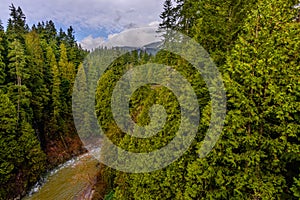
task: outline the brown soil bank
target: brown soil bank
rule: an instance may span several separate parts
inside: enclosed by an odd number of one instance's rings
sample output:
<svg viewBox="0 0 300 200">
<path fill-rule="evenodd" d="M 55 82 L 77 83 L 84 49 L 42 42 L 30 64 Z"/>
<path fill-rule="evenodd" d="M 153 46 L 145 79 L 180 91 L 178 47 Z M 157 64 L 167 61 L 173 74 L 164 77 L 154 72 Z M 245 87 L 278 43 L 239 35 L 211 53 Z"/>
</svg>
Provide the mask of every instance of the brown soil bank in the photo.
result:
<svg viewBox="0 0 300 200">
<path fill-rule="evenodd" d="M 74 136 L 68 136 L 63 139 L 65 140 L 51 140 L 46 142 L 46 147 L 45 151 L 49 165 L 50 168 L 54 167 L 72 158 L 72 157 L 80 155 L 87 152 L 88 151 L 84 148 L 82 143 L 80 139 L 77 135 L 72 135 Z"/>
</svg>

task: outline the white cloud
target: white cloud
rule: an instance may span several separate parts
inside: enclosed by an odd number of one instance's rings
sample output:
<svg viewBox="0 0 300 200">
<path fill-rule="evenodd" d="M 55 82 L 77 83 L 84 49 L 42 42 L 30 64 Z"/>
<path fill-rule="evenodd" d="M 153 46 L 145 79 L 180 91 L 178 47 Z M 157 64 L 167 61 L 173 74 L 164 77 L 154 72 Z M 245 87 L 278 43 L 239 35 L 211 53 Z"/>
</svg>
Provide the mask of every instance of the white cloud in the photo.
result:
<svg viewBox="0 0 300 200">
<path fill-rule="evenodd" d="M 80 42 L 84 48 L 90 49 L 101 46 L 111 47 L 115 47 L 117 46 L 121 47 L 123 46 L 138 47 L 142 47 L 148 44 L 156 42 L 161 41 L 161 37 L 160 39 L 158 32 L 157 34 L 158 26 L 159 22 L 153 22 L 149 24 L 149 25 L 141 27 L 127 29 L 121 32 L 116 34 L 112 34 L 108 35 L 108 37 L 106 41 L 103 40 L 103 38 L 92 38 L 92 36 L 89 36 Z"/>
<path fill-rule="evenodd" d="M 148 24 L 150 25 L 148 26 L 153 27 L 158 27 L 160 23 L 159 21 L 155 21 Z"/>
<path fill-rule="evenodd" d="M 35 23 L 42 20 L 49 20 L 51 19 L 56 23 L 66 26 L 72 25 L 76 31 L 81 33 L 86 36 L 93 32 L 94 37 L 96 32 L 105 30 L 107 34 L 121 31 L 132 26 L 140 26 L 144 24 L 148 24 L 150 22 L 159 20 L 159 16 L 163 8 L 163 0 L 53 0 L 49 1 L 41 0 L 12 0 L 16 7 L 20 5 L 26 15 L 29 23 Z M 5 24 L 8 17 L 8 8 L 11 3 L 11 0 L 1 0 L 0 9 L 1 10 L 0 19 L 3 19 Z"/>
<path fill-rule="evenodd" d="M 97 48 L 97 47 L 104 42 L 104 38 L 100 37 L 93 38 L 92 34 L 91 36 L 90 34 L 89 36 L 83 39 L 80 43 L 82 47 L 82 48 L 90 50 Z"/>
<path fill-rule="evenodd" d="M 125 30 L 118 34 L 115 34 L 109 38 L 110 39 L 103 44 L 101 45 L 109 47 L 116 46 L 121 46 L 140 47 L 155 42 L 160 41 L 160 37 L 159 39 L 157 32 L 156 34 L 157 28 L 158 27 L 141 27 L 139 28 L 134 28 Z"/>
</svg>

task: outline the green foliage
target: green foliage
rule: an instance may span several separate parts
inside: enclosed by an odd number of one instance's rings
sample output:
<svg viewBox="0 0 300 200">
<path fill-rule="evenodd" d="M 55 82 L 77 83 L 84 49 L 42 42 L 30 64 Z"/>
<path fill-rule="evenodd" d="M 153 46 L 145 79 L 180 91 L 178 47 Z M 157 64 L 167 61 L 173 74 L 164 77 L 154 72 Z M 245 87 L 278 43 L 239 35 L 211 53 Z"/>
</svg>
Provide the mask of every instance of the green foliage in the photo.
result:
<svg viewBox="0 0 300 200">
<path fill-rule="evenodd" d="M 24 80 L 28 80 L 30 77 L 28 73 L 29 70 L 28 69 L 26 66 L 26 59 L 24 47 L 19 40 L 15 39 L 14 41 L 9 44 L 9 51 L 8 55 L 9 61 L 10 62 L 8 66 L 11 80 L 15 80 L 15 82 L 19 85 L 23 84 L 22 83 L 21 81 Z"/>
<path fill-rule="evenodd" d="M 224 82 L 226 86 L 228 102 L 226 123 L 221 137 L 212 151 L 204 158 L 200 159 L 197 154 L 202 145 L 202 141 L 210 122 L 211 114 L 211 108 L 208 92 L 204 82 L 191 66 L 183 59 L 168 52 L 160 51 L 155 57 L 150 60 L 171 66 L 181 73 L 191 84 L 197 94 L 201 115 L 201 119 L 197 137 L 187 152 L 179 159 L 164 169 L 149 173 L 134 174 L 119 172 L 107 169 L 110 173 L 104 173 L 105 177 L 109 179 L 111 190 L 115 191 L 114 198 L 121 199 L 299 199 L 299 130 L 300 126 L 299 103 L 300 88 L 299 84 L 300 70 L 299 65 L 300 25 L 294 21 L 298 11 L 290 9 L 298 2 L 274 1 L 263 0 L 256 2 L 248 2 L 232 0 L 224 1 L 200 1 L 178 0 L 173 7 L 171 1 L 165 1 L 164 10 L 161 16 L 163 20 L 161 28 L 165 27 L 182 31 L 199 41 L 217 63 L 223 73 Z M 112 91 L 118 79 L 124 74 L 124 70 L 145 62 L 137 59 L 136 55 L 132 52 L 131 57 L 122 56 L 123 62 L 115 63 L 103 76 L 98 85 L 96 109 L 99 121 L 105 128 L 107 136 L 118 146 L 131 152 L 149 152 L 160 148 L 165 145 L 173 138 L 178 126 L 179 106 L 171 91 L 156 85 L 148 85 L 140 88 L 132 94 L 130 105 L 131 118 L 138 124 L 142 126 L 149 124 L 149 108 L 156 103 L 164 106 L 168 113 L 168 120 L 162 131 L 158 133 L 158 137 L 143 139 L 134 138 L 121 131 L 114 122 L 110 109 Z M 110 157 L 109 151 L 104 151 L 104 157 Z"/>
<path fill-rule="evenodd" d="M 4 55 L 5 51 L 5 32 L 4 32 L 1 20 L 0 21 L 0 85 L 4 84 L 4 83 L 6 76 L 5 72 L 6 66 L 4 58 L 5 54 Z"/>
<path fill-rule="evenodd" d="M 300 70 L 299 65 L 300 25 L 294 21 L 298 11 L 291 9 L 298 1 L 268 0 L 252 1 L 232 0 L 218 1 L 166 0 L 161 16 L 162 20 L 160 29 L 175 29 L 195 38 L 211 55 L 222 71 L 228 99 L 226 123 L 221 137 L 210 154 L 201 160 L 197 154 L 210 121 L 211 115 L 210 99 L 206 85 L 201 76 L 186 60 L 169 52 L 161 51 L 155 56 L 151 56 L 144 52 L 134 51 L 121 56 L 113 62 L 98 82 L 96 94 L 96 113 L 100 124 L 106 135 L 118 146 L 132 152 L 150 152 L 166 145 L 173 139 L 180 125 L 180 105 L 172 91 L 165 87 L 154 84 L 145 85 L 134 92 L 130 99 L 130 114 L 133 121 L 142 126 L 150 124 L 150 108 L 155 104 L 160 104 L 165 108 L 167 115 L 165 124 L 155 137 L 144 139 L 132 137 L 121 131 L 114 121 L 110 106 L 112 93 L 118 81 L 126 71 L 149 61 L 171 66 L 183 75 L 189 82 L 197 95 L 201 117 L 198 134 L 188 151 L 180 158 L 166 168 L 149 173 L 135 174 L 119 172 L 104 166 L 102 178 L 107 184 L 107 199 L 296 199 L 300 198 L 299 168 L 300 88 L 299 84 Z M 6 32 L 0 22 L 0 146 L 0 199 L 13 198 L 34 183 L 46 167 L 46 157 L 43 151 L 49 143 L 54 144 L 61 141 L 67 151 L 68 146 L 66 138 L 75 132 L 71 110 L 72 102 L 71 96 L 75 77 L 78 70 L 79 84 L 74 86 L 74 90 L 83 90 L 82 96 L 94 94 L 89 84 L 92 78 L 99 75 L 88 66 L 98 65 L 98 58 L 107 59 L 115 50 L 108 49 L 96 49 L 84 67 L 80 64 L 87 53 L 76 44 L 73 27 L 69 27 L 66 34 L 61 28 L 57 33 L 53 21 L 41 22 L 29 29 L 23 11 L 12 4 Z M 89 113 L 82 112 L 80 116 L 82 126 L 77 128 L 85 130 L 88 137 L 93 135 L 94 125 L 89 121 L 91 117 Z M 102 148 L 104 159 L 115 159 L 104 140 Z M 84 106 L 94 107 L 83 102 L 73 102 L 84 110 Z M 143 78 L 138 74 L 134 78 L 138 80 Z M 143 162 L 135 165 L 143 166 Z"/>
<path fill-rule="evenodd" d="M 75 127 L 72 121 L 71 96 L 73 84 L 78 68 L 87 52 L 83 50 L 78 46 L 74 36 L 74 30 L 70 27 L 66 35 L 62 30 L 60 34 L 67 37 L 60 38 L 52 21 L 42 22 L 35 26 L 34 24 L 31 31 L 26 23 L 26 18 L 21 8 L 13 5 L 10 6 L 10 18 L 8 21 L 7 29 L 5 32 L 0 21 L 0 123 L 0 142 L 1 146 L 0 155 L 0 199 L 13 199 L 20 195 L 23 195 L 39 178 L 42 173 L 53 164 L 46 161 L 50 159 L 45 154 L 49 149 L 50 145 L 54 146 L 62 142 L 65 148 L 65 152 L 69 153 L 66 138 L 74 137 L 75 133 Z"/>
<path fill-rule="evenodd" d="M 47 88 L 46 81 L 47 69 L 46 69 L 44 53 L 42 47 L 40 38 L 36 31 L 33 31 L 25 35 L 25 43 L 27 54 L 27 60 L 28 64 L 29 72 L 31 79 L 27 85 L 32 94 L 32 98 L 30 100 L 32 110 L 33 114 L 33 118 L 37 121 L 32 125 L 36 129 L 44 130 L 43 121 L 43 116 L 50 97 L 49 89 Z M 41 132 L 39 137 L 42 137 Z"/>
<path fill-rule="evenodd" d="M 111 192 L 107 194 L 104 198 L 104 200 L 113 200 L 114 196 L 114 191 L 111 191 Z"/>
<path fill-rule="evenodd" d="M 17 144 L 16 129 L 17 125 L 16 110 L 14 106 L 7 96 L 0 90 L 0 104 L 1 108 L 0 119 L 1 123 L 0 124 L 0 131 L 1 153 L 1 157 L 0 159 L 1 163 L 0 165 L 1 175 L 0 182 L 2 186 L 5 183 L 10 179 L 12 175 L 12 171 L 14 170 L 15 161 L 13 157 L 17 149 Z"/>
<path fill-rule="evenodd" d="M 226 198 L 251 199 L 278 199 L 290 194 L 288 190 L 289 184 L 286 170 L 291 172 L 290 165 L 296 164 L 299 150 L 299 140 L 295 138 L 299 132 L 299 124 L 293 117 L 299 109 L 298 95 L 299 85 L 297 80 L 299 76 L 299 64 L 293 57 L 299 53 L 295 50 L 299 43 L 299 25 L 290 21 L 294 13 L 288 13 L 290 6 L 283 3 L 261 1 L 246 20 L 243 30 L 234 48 L 227 57 L 227 63 L 224 67 L 224 81 L 226 85 L 228 101 L 228 110 L 226 124 L 222 137 L 210 155 L 204 159 L 199 159 L 190 164 L 188 169 L 189 173 L 186 196 L 191 199 L 198 198 L 205 198 L 222 199 Z M 294 30 L 288 32 L 285 30 Z"/>
<path fill-rule="evenodd" d="M 0 132 L 1 154 L 0 161 L 0 184 L 1 188 L 6 188 L 6 190 L 0 190 L 0 197 L 2 198 L 9 197 L 13 191 L 19 190 L 19 181 L 16 181 L 17 176 L 22 176 L 26 180 L 21 187 L 23 187 L 27 185 L 31 185 L 36 182 L 40 174 L 44 171 L 46 158 L 44 153 L 41 151 L 40 146 L 35 136 L 30 124 L 26 122 L 21 122 L 18 128 L 17 113 L 15 108 L 13 104 L 6 95 L 1 92 L 0 96 L 1 106 L 1 110 L 0 119 L 1 123 Z"/>
<path fill-rule="evenodd" d="M 294 176 L 294 183 L 291 189 L 291 191 L 292 191 L 294 196 L 298 198 L 300 198 L 300 178 L 295 178 Z"/>
<path fill-rule="evenodd" d="M 17 39 L 23 42 L 24 41 L 23 34 L 24 34 L 28 31 L 28 27 L 26 24 L 26 19 L 25 15 L 20 7 L 17 7 L 17 8 L 12 4 L 9 8 L 11 17 L 8 21 L 7 30 L 8 39 L 11 41 L 15 39 Z"/>
<path fill-rule="evenodd" d="M 54 131 L 57 131 L 58 128 L 57 128 L 59 120 L 61 120 L 60 114 L 61 106 L 60 96 L 61 92 L 60 87 L 61 83 L 60 74 L 57 64 L 55 56 L 51 47 L 48 47 L 47 50 L 47 57 L 51 71 L 52 78 L 51 82 L 52 86 L 50 89 L 51 93 L 52 103 L 51 108 L 54 110 L 50 113 L 52 113 L 52 119 L 51 117 L 52 125 Z"/>
<path fill-rule="evenodd" d="M 162 20 L 162 21 L 159 25 L 159 30 L 162 31 L 169 31 L 171 29 L 175 29 L 176 25 L 176 17 L 175 8 L 174 8 L 172 0 L 166 0 L 164 4 L 164 11 L 161 13 L 160 17 Z M 169 37 L 168 35 L 164 35 L 165 37 Z"/>
<path fill-rule="evenodd" d="M 222 66 L 225 62 L 226 56 L 233 47 L 238 36 L 241 32 L 244 22 L 249 13 L 254 7 L 256 1 L 229 0 L 224 1 L 212 0 L 207 1 L 205 0 L 198 3 L 198 7 L 197 11 L 198 15 L 195 21 L 194 25 L 191 29 L 194 38 L 208 51 L 215 62 L 218 66 Z"/>
</svg>

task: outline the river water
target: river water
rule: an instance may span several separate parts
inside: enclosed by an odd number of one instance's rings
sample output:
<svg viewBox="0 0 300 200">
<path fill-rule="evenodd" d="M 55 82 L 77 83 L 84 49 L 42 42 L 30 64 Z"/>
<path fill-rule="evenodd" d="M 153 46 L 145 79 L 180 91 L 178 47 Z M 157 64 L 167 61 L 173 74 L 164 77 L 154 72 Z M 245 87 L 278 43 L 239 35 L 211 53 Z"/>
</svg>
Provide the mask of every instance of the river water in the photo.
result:
<svg viewBox="0 0 300 200">
<path fill-rule="evenodd" d="M 48 175 L 35 185 L 29 193 L 23 200 L 79 200 L 83 199 L 86 200 L 91 198 L 92 194 L 92 186 L 96 180 L 96 175 L 99 170 L 99 165 L 97 160 L 90 154 L 86 154 L 79 157 L 73 159 L 67 162 L 48 173 Z"/>
</svg>

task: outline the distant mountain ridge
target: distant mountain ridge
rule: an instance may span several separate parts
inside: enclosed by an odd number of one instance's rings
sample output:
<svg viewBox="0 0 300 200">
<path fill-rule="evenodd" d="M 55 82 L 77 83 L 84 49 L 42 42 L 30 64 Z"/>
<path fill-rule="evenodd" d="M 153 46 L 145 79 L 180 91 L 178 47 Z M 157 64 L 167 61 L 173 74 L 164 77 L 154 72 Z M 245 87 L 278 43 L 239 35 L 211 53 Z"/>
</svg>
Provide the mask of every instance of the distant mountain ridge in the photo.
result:
<svg viewBox="0 0 300 200">
<path fill-rule="evenodd" d="M 120 49 L 128 51 L 132 51 L 136 50 L 141 51 L 145 51 L 150 54 L 153 55 L 154 55 L 160 50 L 160 46 L 161 46 L 163 42 L 161 41 L 157 41 L 159 42 L 155 42 L 147 44 L 141 47 L 127 46 L 116 46 L 112 48 L 116 49 Z"/>
</svg>

